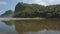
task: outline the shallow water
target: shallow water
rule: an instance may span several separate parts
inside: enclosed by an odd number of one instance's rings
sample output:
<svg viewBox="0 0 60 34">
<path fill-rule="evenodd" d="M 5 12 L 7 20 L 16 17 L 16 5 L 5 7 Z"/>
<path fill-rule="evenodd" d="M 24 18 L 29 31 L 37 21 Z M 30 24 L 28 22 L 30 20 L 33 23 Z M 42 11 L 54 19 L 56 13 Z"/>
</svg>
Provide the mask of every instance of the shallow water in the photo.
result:
<svg viewBox="0 0 60 34">
<path fill-rule="evenodd" d="M 32 32 L 27 32 L 23 34 L 60 34 L 60 31 L 54 30 L 47 30 L 49 31 L 45 30 L 40 30 L 42 31 Z"/>
<path fill-rule="evenodd" d="M 1 21 L 0 22 L 0 34 L 17 34 L 17 33 L 15 29 L 15 25 L 14 24 L 10 26 Z"/>
<path fill-rule="evenodd" d="M 0 21 L 0 34 L 60 34 L 60 30 L 53 30 L 49 29 L 51 30 L 43 29 L 39 29 L 38 26 L 40 27 L 40 24 L 36 23 L 34 24 L 35 23 L 31 23 L 31 25 L 29 25 L 30 23 L 25 24 L 25 21 L 23 25 L 23 22 L 17 23 L 11 23 L 11 25 L 8 24 L 4 22 Z M 38 28 L 35 28 L 35 24 L 37 27 Z M 37 24 L 39 25 L 36 25 Z"/>
</svg>

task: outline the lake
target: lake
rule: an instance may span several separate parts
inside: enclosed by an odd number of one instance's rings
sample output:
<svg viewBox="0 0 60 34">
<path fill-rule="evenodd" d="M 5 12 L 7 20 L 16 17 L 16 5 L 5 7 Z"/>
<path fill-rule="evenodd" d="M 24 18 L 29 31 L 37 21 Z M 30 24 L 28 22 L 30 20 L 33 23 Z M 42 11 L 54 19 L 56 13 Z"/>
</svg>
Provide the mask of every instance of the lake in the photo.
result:
<svg viewBox="0 0 60 34">
<path fill-rule="evenodd" d="M 26 20 L 23 21 L 19 20 L 21 21 L 17 20 L 19 21 L 12 21 L 14 22 L 10 21 L 12 22 L 5 21 L 7 22 L 1 21 L 0 22 L 0 34 L 60 34 L 60 21 L 58 20 L 54 21 L 56 20 L 45 20 L 43 21 L 39 20 L 35 20 L 31 21 L 33 20 L 28 21 L 30 20 L 24 21 Z"/>
</svg>

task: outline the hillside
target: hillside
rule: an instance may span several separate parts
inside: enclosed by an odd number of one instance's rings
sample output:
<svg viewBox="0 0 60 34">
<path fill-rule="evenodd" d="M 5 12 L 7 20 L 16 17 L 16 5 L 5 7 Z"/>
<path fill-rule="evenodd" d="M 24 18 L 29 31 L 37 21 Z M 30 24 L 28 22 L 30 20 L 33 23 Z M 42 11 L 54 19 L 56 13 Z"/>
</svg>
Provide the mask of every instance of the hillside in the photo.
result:
<svg viewBox="0 0 60 34">
<path fill-rule="evenodd" d="M 41 18 L 39 17 L 48 18 L 60 18 L 60 5 L 54 5 L 44 6 L 36 4 L 32 4 L 22 3 L 18 3 L 15 8 L 14 16 L 12 17 L 19 18 L 32 18 L 36 17 L 34 18 L 38 17 Z"/>
<path fill-rule="evenodd" d="M 11 18 L 13 15 L 13 11 L 11 10 L 9 10 L 7 11 L 0 16 L 0 17 L 5 18 Z"/>
<path fill-rule="evenodd" d="M 22 3 L 18 3 L 15 8 L 14 17 L 18 18 L 17 17 L 19 18 L 22 17 L 26 18 L 24 17 L 40 17 L 40 13 L 44 12 L 42 10 L 46 9 L 45 8 L 44 6 L 35 4 L 30 4 Z"/>
</svg>

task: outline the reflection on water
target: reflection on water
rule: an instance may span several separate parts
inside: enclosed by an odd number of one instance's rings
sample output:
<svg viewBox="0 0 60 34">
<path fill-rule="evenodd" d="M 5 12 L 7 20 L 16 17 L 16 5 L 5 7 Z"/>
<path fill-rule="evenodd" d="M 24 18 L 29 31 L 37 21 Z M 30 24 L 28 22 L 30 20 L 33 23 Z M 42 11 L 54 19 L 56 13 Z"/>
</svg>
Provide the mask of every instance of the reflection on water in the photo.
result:
<svg viewBox="0 0 60 34">
<path fill-rule="evenodd" d="M 10 26 L 5 24 L 4 22 L 0 21 L 0 34 L 17 34 L 15 30 L 15 28 L 14 24 Z"/>
<path fill-rule="evenodd" d="M 42 31 L 32 32 L 26 32 L 23 34 L 60 34 L 60 31 L 52 30 L 47 30 L 49 31 L 45 30 L 40 30 Z"/>
<path fill-rule="evenodd" d="M 20 34 L 59 34 L 60 32 L 60 31 L 57 30 L 60 30 L 60 21 L 51 21 L 53 20 L 49 21 L 51 20 L 47 20 L 45 21 L 15 21 L 15 25 L 16 31 Z"/>
<path fill-rule="evenodd" d="M 41 21 L 37 20 L 39 21 L 15 21 L 14 22 L 12 21 L 7 22 L 9 21 L 5 22 L 0 21 L 0 34 L 56 34 L 60 34 L 60 21 L 49 21 L 51 20 L 47 21 Z M 18 32 L 19 33 L 17 33 L 17 32 Z"/>
</svg>

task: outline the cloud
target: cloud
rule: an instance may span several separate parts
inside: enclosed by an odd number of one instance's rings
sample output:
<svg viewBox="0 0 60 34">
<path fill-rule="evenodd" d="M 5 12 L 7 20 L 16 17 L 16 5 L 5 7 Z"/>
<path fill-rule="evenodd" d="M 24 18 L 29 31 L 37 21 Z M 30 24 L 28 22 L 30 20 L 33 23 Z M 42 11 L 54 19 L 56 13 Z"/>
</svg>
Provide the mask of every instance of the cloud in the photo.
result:
<svg viewBox="0 0 60 34">
<path fill-rule="evenodd" d="M 48 0 L 49 2 L 53 2 L 57 0 Z"/>
<path fill-rule="evenodd" d="M 0 5 L 7 5 L 7 2 L 3 1 L 0 1 Z"/>
<path fill-rule="evenodd" d="M 50 2 L 60 2 L 60 0 L 47 0 Z"/>
<path fill-rule="evenodd" d="M 42 5 L 46 5 L 44 6 L 55 4 L 59 2 L 60 4 L 60 0 L 33 0 L 33 4 L 34 3 Z"/>
<path fill-rule="evenodd" d="M 48 5 L 42 0 L 34 0 L 33 3 L 39 4 L 42 5 L 46 5 L 44 6 Z"/>
<path fill-rule="evenodd" d="M 60 4 L 60 0 L 23 0 L 23 2 L 32 4 L 33 3 L 41 5 L 46 5 L 44 6 L 56 4 Z"/>
<path fill-rule="evenodd" d="M 45 0 L 48 6 L 49 5 L 53 5 L 60 4 L 60 0 Z"/>
</svg>

